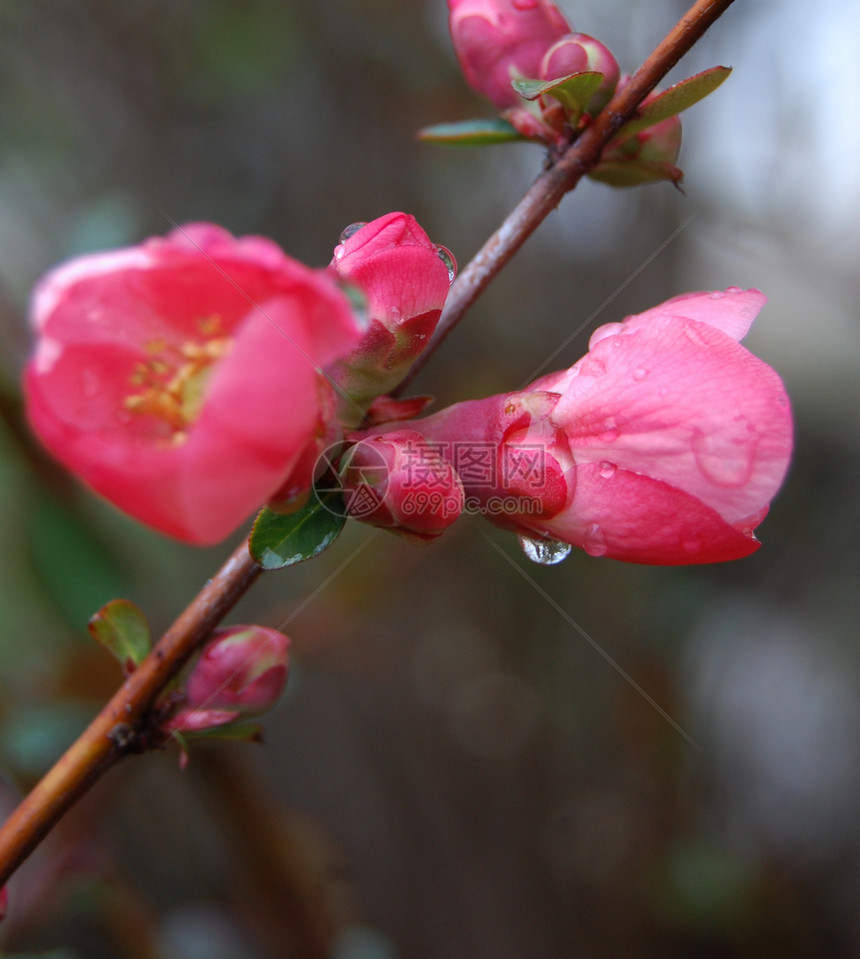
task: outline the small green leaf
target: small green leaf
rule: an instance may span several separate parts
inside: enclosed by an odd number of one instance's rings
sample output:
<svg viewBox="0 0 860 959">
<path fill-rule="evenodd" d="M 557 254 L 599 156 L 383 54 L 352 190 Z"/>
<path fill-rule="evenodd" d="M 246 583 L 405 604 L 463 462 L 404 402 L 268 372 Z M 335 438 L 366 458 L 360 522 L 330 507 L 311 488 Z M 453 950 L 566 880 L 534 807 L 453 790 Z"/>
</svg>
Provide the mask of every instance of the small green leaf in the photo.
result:
<svg viewBox="0 0 860 959">
<path fill-rule="evenodd" d="M 292 514 L 280 514 L 266 508 L 259 513 L 253 527 L 250 542 L 250 552 L 255 561 L 265 569 L 278 569 L 298 563 L 316 556 L 329 547 L 339 535 L 346 521 L 346 510 L 340 490 L 333 489 L 316 493 L 304 508 Z"/>
<path fill-rule="evenodd" d="M 679 168 L 667 163 L 660 163 L 637 160 L 626 160 L 618 162 L 606 161 L 602 162 L 588 173 L 589 178 L 617 187 L 635 186 L 665 180 L 671 182 L 680 189 L 680 184 L 683 179 L 683 173 Z"/>
<path fill-rule="evenodd" d="M 185 749 L 188 743 L 197 740 L 223 740 L 228 741 L 261 742 L 263 735 L 262 726 L 258 723 L 243 722 L 239 721 L 208 729 L 191 732 L 186 731 L 181 734 L 173 734 Z"/>
<path fill-rule="evenodd" d="M 719 87 L 732 71 L 729 67 L 717 66 L 681 81 L 659 94 L 644 107 L 640 108 L 636 115 L 619 130 L 618 138 L 627 138 L 673 116 L 700 101 Z"/>
<path fill-rule="evenodd" d="M 553 96 L 568 112 L 577 117 L 585 110 L 590 100 L 601 84 L 604 78 L 604 74 L 592 71 L 586 71 L 547 81 L 516 79 L 512 84 L 517 93 L 526 100 L 533 101 L 542 96 Z"/>
<path fill-rule="evenodd" d="M 488 118 L 438 124 L 423 128 L 418 133 L 418 138 L 424 141 L 459 146 L 481 146 L 507 142 L 522 141 L 526 139 L 507 121 L 500 118 Z"/>
<path fill-rule="evenodd" d="M 89 631 L 95 640 L 121 663 L 127 674 L 142 662 L 151 649 L 151 634 L 145 615 L 133 602 L 122 599 L 117 599 L 109 602 L 90 618 L 88 625 Z"/>
</svg>

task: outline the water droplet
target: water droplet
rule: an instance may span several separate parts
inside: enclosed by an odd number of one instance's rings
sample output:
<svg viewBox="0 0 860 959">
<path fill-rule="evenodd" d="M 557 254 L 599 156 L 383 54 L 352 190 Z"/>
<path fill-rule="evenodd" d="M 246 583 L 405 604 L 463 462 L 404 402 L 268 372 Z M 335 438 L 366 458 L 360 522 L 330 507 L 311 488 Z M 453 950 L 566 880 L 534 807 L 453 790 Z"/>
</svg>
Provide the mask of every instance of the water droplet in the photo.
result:
<svg viewBox="0 0 860 959">
<path fill-rule="evenodd" d="M 633 379 L 637 381 L 641 381 L 649 375 L 649 369 L 642 367 L 637 367 L 633 373 Z"/>
<path fill-rule="evenodd" d="M 737 286 L 729 286 L 726 291 L 726 293 L 733 294 L 737 294 L 743 292 L 741 287 Z"/>
<path fill-rule="evenodd" d="M 436 250 L 437 254 L 447 268 L 449 284 L 453 282 L 456 276 L 457 270 L 457 266 L 456 261 L 452 253 L 446 248 L 440 245 L 436 245 Z"/>
<path fill-rule="evenodd" d="M 598 441 L 605 443 L 611 443 L 617 440 L 620 434 L 620 431 L 616 429 L 609 429 L 598 435 Z"/>
<path fill-rule="evenodd" d="M 743 486 L 750 480 L 753 470 L 758 437 L 751 435 L 734 439 L 731 445 L 708 436 L 697 427 L 693 432 L 692 447 L 696 463 L 703 476 L 715 485 L 724 488 L 738 488 Z"/>
<path fill-rule="evenodd" d="M 714 300 L 718 300 L 725 297 L 725 292 L 721 291 L 714 291 L 710 293 L 710 298 Z"/>
<path fill-rule="evenodd" d="M 599 474 L 602 478 L 607 479 L 611 478 L 616 473 L 617 469 L 616 464 L 610 461 L 602 461 L 599 466 Z"/>
<path fill-rule="evenodd" d="M 339 243 L 344 243 L 351 237 L 366 225 L 366 222 L 357 222 L 352 224 L 351 224 L 344 229 L 340 235 Z"/>
<path fill-rule="evenodd" d="M 555 565 L 566 559 L 572 551 L 572 547 L 566 543 L 547 538 L 536 539 L 524 536 L 519 536 L 518 541 L 524 553 L 528 559 L 540 565 Z"/>
<path fill-rule="evenodd" d="M 591 523 L 587 528 L 585 533 L 583 545 L 585 552 L 594 557 L 599 557 L 604 555 L 608 552 L 608 548 L 603 531 L 597 523 Z"/>
<path fill-rule="evenodd" d="M 747 319 L 754 318 L 757 311 L 751 307 L 743 307 L 739 312 L 740 317 Z"/>
</svg>

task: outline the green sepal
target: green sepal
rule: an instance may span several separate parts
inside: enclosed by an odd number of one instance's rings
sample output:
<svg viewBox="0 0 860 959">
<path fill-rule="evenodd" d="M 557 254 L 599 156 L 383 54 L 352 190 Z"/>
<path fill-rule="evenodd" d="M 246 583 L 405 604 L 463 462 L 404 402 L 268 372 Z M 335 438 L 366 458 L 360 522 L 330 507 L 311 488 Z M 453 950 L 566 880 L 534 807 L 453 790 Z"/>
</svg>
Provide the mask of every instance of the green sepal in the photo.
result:
<svg viewBox="0 0 860 959">
<path fill-rule="evenodd" d="M 431 125 L 420 130 L 417 135 L 420 140 L 429 142 L 459 146 L 484 146 L 507 142 L 522 141 L 527 140 L 509 122 L 501 118 L 486 118 Z"/>
<path fill-rule="evenodd" d="M 283 514 L 264 508 L 257 516 L 250 537 L 250 552 L 255 561 L 265 569 L 270 570 L 284 568 L 315 557 L 328 548 L 340 534 L 346 521 L 346 510 L 340 490 L 333 489 L 314 493 L 307 505 L 294 513 Z"/>
<path fill-rule="evenodd" d="M 253 742 L 262 742 L 263 730 L 260 724 L 241 721 L 237 721 L 207 729 L 190 732 L 186 730 L 180 734 L 173 734 L 186 752 L 188 742 L 199 740 L 219 740 Z"/>
<path fill-rule="evenodd" d="M 716 66 L 679 82 L 659 94 L 644 107 L 640 107 L 635 116 L 620 128 L 617 139 L 627 138 L 677 114 L 703 99 L 719 87 L 731 72 L 731 68 Z"/>
<path fill-rule="evenodd" d="M 683 179 L 683 173 L 679 168 L 667 163 L 650 162 L 638 160 L 625 160 L 620 162 L 603 161 L 587 174 L 591 179 L 613 186 L 620 187 L 635 186 L 663 180 L 671 182 L 680 189 L 680 184 Z"/>
<path fill-rule="evenodd" d="M 143 660 L 151 650 L 152 642 L 150 629 L 144 613 L 132 602 L 124 599 L 116 599 L 109 602 L 90 618 L 88 625 L 89 632 L 98 643 L 120 662 L 127 674 L 131 673 Z"/>
<path fill-rule="evenodd" d="M 526 100 L 533 101 L 542 96 L 552 96 L 573 116 L 577 117 L 585 111 L 594 94 L 599 88 L 604 79 L 604 74 L 593 71 L 584 71 L 548 81 L 518 79 L 512 80 L 512 85 L 517 93 Z"/>
</svg>

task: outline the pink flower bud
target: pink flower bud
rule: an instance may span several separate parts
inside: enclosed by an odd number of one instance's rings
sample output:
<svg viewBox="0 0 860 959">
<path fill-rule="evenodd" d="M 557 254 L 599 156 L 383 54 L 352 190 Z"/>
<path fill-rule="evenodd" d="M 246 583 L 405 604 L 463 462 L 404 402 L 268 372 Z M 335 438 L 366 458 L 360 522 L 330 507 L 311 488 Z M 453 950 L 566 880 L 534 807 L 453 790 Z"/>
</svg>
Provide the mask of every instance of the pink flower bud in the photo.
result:
<svg viewBox="0 0 860 959">
<path fill-rule="evenodd" d="M 598 165 L 588 174 L 593 178 L 616 186 L 637 185 L 658 180 L 669 180 L 677 184 L 683 179 L 683 173 L 676 165 L 680 151 L 682 139 L 682 126 L 680 118 L 675 115 L 633 135 L 614 139 L 603 150 Z M 651 102 L 661 91 L 655 89 L 643 101 L 643 107 Z M 627 76 L 618 83 L 622 89 L 628 80 Z"/>
<path fill-rule="evenodd" d="M 24 378 L 29 420 L 43 443 L 65 465 L 98 492 L 141 522 L 190 543 L 213 543 L 223 539 L 283 485 L 321 424 L 319 368 L 350 351 L 362 334 L 347 299 L 328 272 L 311 270 L 286 256 L 274 243 L 259 237 L 236 239 L 215 225 L 191 224 L 137 247 L 78 258 L 46 275 L 35 291 L 31 317 L 38 341 Z"/>
<path fill-rule="evenodd" d="M 766 300 L 757 290 L 731 289 L 682 295 L 646 312 L 596 330 L 587 355 L 568 370 L 541 377 L 523 394 L 505 395 L 461 404 L 409 425 L 443 449 L 472 444 L 479 451 L 488 443 L 495 451 L 512 441 L 541 448 L 563 473 L 566 495 L 559 501 L 559 483 L 545 483 L 543 515 L 528 510 L 493 521 L 531 537 L 549 537 L 581 547 L 593 555 L 651 564 L 705 563 L 740 558 L 759 548 L 753 530 L 761 522 L 785 475 L 792 449 L 792 418 L 788 399 L 777 373 L 738 344 Z M 477 480 L 461 468 L 458 472 L 469 497 Z"/>
<path fill-rule="evenodd" d="M 373 436 L 361 440 L 347 452 L 342 480 L 348 511 L 352 517 L 421 540 L 433 539 L 454 522 L 463 510 L 464 500 L 463 487 L 455 471 L 432 444 L 428 444 L 420 434 L 408 429 L 398 429 L 381 436 Z"/>
<path fill-rule="evenodd" d="M 467 82 L 478 92 L 487 97 L 500 109 L 522 106 L 522 101 L 510 83 L 515 78 L 534 79 L 538 77 L 541 60 L 549 47 L 557 40 L 571 32 L 571 27 L 556 6 L 546 0 L 448 0 L 450 12 L 449 23 L 454 48 Z"/>
<path fill-rule="evenodd" d="M 551 80 L 586 71 L 603 73 L 604 79 L 588 104 L 587 111 L 593 115 L 599 112 L 611 98 L 619 82 L 620 68 L 612 53 L 603 43 L 585 34 L 575 33 L 562 38 L 546 51 L 541 61 L 538 77 L 543 80 Z"/>
<path fill-rule="evenodd" d="M 282 695 L 287 679 L 289 638 L 276 630 L 259 626 L 235 626 L 215 631 L 197 661 L 193 664 L 185 682 L 184 697 L 179 710 L 162 728 L 167 732 L 197 732 L 226 724 L 246 716 L 263 713 L 272 708 Z"/>
<path fill-rule="evenodd" d="M 438 321 L 456 270 L 453 258 L 447 250 L 432 243 L 413 217 L 404 213 L 391 213 L 366 224 L 347 229 L 341 242 L 335 249 L 330 267 L 343 280 L 356 285 L 366 298 L 369 326 L 364 336 L 348 357 L 334 365 L 330 374 L 353 402 L 352 408 L 346 406 L 341 411 L 344 421 L 356 424 L 372 399 L 391 390 L 402 378 L 413 361 L 426 347 Z"/>
</svg>

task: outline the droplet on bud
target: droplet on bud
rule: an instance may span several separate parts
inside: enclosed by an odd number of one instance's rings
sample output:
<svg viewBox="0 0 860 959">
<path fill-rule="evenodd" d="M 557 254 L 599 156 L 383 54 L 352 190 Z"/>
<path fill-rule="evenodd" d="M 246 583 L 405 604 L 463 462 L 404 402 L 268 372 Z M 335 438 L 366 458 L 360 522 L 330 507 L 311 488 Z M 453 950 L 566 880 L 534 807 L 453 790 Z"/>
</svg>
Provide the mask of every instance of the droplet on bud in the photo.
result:
<svg viewBox="0 0 860 959">
<path fill-rule="evenodd" d="M 452 253 L 446 248 L 440 245 L 436 245 L 436 252 L 448 270 L 448 275 L 449 283 L 453 283 L 457 272 L 457 266 L 456 261 Z"/>
<path fill-rule="evenodd" d="M 586 553 L 594 557 L 599 557 L 604 555 L 608 552 L 608 548 L 603 531 L 598 524 L 592 523 L 587 527 L 584 538 L 583 547 Z"/>
<path fill-rule="evenodd" d="M 351 224 L 344 229 L 340 235 L 339 242 L 344 243 L 345 242 L 362 228 L 367 225 L 366 222 L 358 222 Z"/>
<path fill-rule="evenodd" d="M 564 561 L 570 554 L 573 548 L 569 544 L 546 538 L 535 539 L 524 536 L 519 536 L 518 541 L 524 553 L 529 560 L 540 565 L 554 565 Z"/>
</svg>

